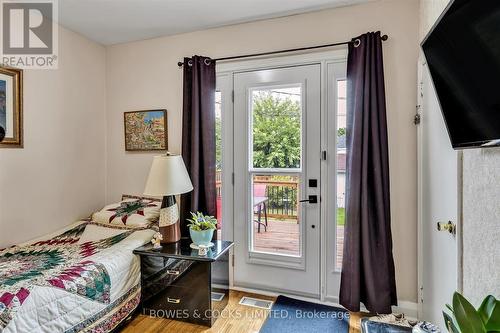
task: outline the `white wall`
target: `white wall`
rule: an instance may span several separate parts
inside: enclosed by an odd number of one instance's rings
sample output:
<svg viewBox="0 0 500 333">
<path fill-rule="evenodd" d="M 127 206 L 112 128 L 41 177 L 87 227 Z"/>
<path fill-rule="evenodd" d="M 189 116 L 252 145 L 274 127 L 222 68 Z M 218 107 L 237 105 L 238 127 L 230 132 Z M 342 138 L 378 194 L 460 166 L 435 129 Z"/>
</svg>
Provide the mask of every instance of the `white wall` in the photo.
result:
<svg viewBox="0 0 500 333">
<path fill-rule="evenodd" d="M 492 294 L 500 298 L 500 246 L 498 242 L 500 238 L 500 207 L 497 202 L 500 197 L 500 149 L 475 149 L 463 151 L 463 167 L 462 212 L 462 239 L 463 291 L 464 295 L 472 300 L 475 305 L 479 305 L 482 299 L 488 294 Z M 420 38 L 424 37 L 447 5 L 450 0 L 420 0 L 420 22 Z"/>
<path fill-rule="evenodd" d="M 367 4 L 238 25 L 112 46 L 107 49 L 107 186 L 107 201 L 117 200 L 123 192 L 142 193 L 153 153 L 126 153 L 124 149 L 123 112 L 128 111 L 155 108 L 166 108 L 168 113 L 169 147 L 172 152 L 179 152 L 181 143 L 182 73 L 176 63 L 184 57 L 196 54 L 216 57 L 343 41 L 368 31 L 380 30 L 389 35 L 389 40 L 384 44 L 391 172 L 393 237 L 399 299 L 416 302 L 417 276 L 416 207 L 416 130 L 412 123 L 416 102 L 415 88 L 418 47 L 418 0 L 384 0 Z"/>
<path fill-rule="evenodd" d="M 420 20 L 419 29 L 420 41 L 424 38 L 430 30 L 448 4 L 450 0 L 420 0 Z"/>
<path fill-rule="evenodd" d="M 59 28 L 59 70 L 24 70 L 24 149 L 0 149 L 0 248 L 45 234 L 86 216 L 104 203 L 105 165 L 105 48 L 63 28 Z"/>
</svg>

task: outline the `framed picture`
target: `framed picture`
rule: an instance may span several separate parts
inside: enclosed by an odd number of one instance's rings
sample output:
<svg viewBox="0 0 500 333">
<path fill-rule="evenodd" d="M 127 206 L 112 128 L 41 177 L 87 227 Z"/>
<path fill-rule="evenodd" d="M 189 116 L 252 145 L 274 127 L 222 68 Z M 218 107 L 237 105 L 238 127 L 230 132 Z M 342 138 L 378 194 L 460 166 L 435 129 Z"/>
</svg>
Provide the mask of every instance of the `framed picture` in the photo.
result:
<svg viewBox="0 0 500 333">
<path fill-rule="evenodd" d="M 5 130 L 5 136 L 0 144 L 0 148 L 23 148 L 23 117 L 22 113 L 23 109 L 23 70 L 5 67 L 0 66 L 0 126 Z"/>
<path fill-rule="evenodd" d="M 167 110 L 161 109 L 159 110 L 155 110 L 133 111 L 124 113 L 125 145 L 126 151 L 143 151 L 166 150 L 168 149 L 167 116 Z"/>
</svg>

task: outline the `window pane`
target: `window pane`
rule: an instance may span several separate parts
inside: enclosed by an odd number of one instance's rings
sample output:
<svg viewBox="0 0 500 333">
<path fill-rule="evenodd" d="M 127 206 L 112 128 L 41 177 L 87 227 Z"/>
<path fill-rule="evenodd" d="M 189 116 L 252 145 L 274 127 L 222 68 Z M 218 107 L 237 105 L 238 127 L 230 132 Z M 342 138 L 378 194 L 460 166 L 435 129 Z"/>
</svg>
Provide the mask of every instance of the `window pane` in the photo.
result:
<svg viewBox="0 0 500 333">
<path fill-rule="evenodd" d="M 284 87 L 280 86 L 275 88 L 258 89 L 252 90 L 251 96 L 252 100 L 252 127 L 251 131 L 252 135 L 253 149 L 252 159 L 254 168 L 300 168 L 301 164 L 301 117 L 302 113 L 301 96 L 301 86 Z"/>
<path fill-rule="evenodd" d="M 215 98 L 215 117 L 216 147 L 216 180 L 217 202 L 217 206 L 216 217 L 218 221 L 217 230 L 217 239 L 222 239 L 221 231 L 222 229 L 222 94 L 220 91 L 216 91 Z"/>
<path fill-rule="evenodd" d="M 298 209 L 298 202 L 300 185 L 298 176 L 281 175 L 253 175 L 252 180 L 252 194 L 253 220 L 250 222 L 253 224 L 252 241 L 252 251 L 293 256 L 300 256 L 300 219 Z"/>
<path fill-rule="evenodd" d="M 339 80 L 337 83 L 337 150 L 337 246 L 336 267 L 340 269 L 342 265 L 343 248 L 344 238 L 345 212 L 345 199 L 346 177 L 346 160 L 347 156 L 346 147 L 346 80 Z"/>
</svg>

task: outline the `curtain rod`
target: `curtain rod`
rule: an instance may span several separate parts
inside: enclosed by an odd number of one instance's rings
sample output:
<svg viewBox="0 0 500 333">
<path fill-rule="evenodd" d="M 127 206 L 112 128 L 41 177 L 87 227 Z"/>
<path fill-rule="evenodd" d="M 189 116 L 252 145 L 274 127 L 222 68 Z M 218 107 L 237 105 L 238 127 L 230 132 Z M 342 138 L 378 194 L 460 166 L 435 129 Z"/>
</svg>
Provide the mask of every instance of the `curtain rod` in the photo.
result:
<svg viewBox="0 0 500 333">
<path fill-rule="evenodd" d="M 234 56 L 218 58 L 214 59 L 216 61 L 222 61 L 238 59 L 245 58 L 262 56 L 276 54 L 292 52 L 308 50 L 322 48 L 331 47 L 350 44 L 351 43 L 355 43 L 355 46 L 358 46 L 360 42 L 358 38 L 354 41 L 349 41 L 330 44 L 326 44 L 314 46 L 298 48 L 289 49 L 274 51 L 259 53 Z M 384 35 L 380 38 L 384 41 L 388 40 L 388 35 Z M 183 66 L 183 62 L 178 62 L 178 66 L 181 67 Z"/>
</svg>

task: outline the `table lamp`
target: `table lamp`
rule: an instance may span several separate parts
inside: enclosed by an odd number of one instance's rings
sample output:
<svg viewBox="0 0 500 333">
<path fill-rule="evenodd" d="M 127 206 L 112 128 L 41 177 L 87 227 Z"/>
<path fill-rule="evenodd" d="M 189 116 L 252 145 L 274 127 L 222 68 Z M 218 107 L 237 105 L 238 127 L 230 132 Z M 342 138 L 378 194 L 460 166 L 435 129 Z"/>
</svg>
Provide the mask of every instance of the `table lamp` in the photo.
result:
<svg viewBox="0 0 500 333">
<path fill-rule="evenodd" d="M 165 244 L 178 242 L 181 237 L 178 204 L 177 206 L 175 195 L 186 193 L 192 191 L 193 187 L 183 160 L 181 155 L 166 154 L 154 157 L 153 161 L 144 192 L 145 195 L 152 196 L 163 196 L 162 204 L 160 210 L 160 218 L 159 223 L 160 229 L 163 239 L 161 243 Z"/>
</svg>

